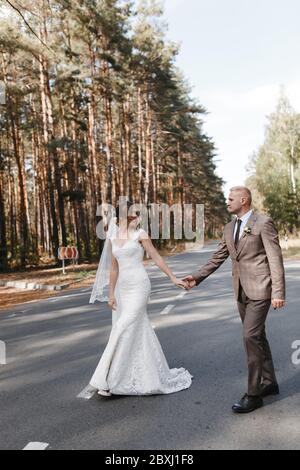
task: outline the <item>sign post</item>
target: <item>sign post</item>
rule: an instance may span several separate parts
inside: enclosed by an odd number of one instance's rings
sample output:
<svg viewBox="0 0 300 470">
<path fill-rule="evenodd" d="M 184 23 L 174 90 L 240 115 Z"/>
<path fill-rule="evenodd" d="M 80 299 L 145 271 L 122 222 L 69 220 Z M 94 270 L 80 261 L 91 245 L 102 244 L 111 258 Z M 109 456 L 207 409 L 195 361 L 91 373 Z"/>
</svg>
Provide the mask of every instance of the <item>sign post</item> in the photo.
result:
<svg viewBox="0 0 300 470">
<path fill-rule="evenodd" d="M 60 247 L 58 251 L 58 258 L 63 261 L 62 262 L 62 268 L 64 276 L 66 274 L 65 263 L 66 260 L 72 260 L 73 262 L 73 266 L 75 266 L 75 260 L 79 260 L 79 253 L 77 248 L 68 246 L 69 247 Z"/>
</svg>

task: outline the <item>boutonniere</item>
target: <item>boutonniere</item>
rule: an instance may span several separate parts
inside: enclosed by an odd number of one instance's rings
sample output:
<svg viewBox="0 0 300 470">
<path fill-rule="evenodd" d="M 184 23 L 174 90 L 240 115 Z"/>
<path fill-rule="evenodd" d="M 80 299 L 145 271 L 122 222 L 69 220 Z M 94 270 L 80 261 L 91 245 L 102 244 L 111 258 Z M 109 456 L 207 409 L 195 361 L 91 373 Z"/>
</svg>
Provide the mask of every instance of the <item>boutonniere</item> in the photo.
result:
<svg viewBox="0 0 300 470">
<path fill-rule="evenodd" d="M 250 227 L 246 226 L 244 229 L 244 234 L 246 235 L 250 235 L 252 233 L 252 229 Z"/>
</svg>

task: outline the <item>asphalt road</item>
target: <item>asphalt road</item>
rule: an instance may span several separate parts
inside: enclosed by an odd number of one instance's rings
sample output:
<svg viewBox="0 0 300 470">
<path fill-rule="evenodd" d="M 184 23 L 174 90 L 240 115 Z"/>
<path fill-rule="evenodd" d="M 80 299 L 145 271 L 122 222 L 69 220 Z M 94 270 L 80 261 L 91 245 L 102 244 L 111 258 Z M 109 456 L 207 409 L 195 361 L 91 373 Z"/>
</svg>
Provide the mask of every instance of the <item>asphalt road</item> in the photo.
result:
<svg viewBox="0 0 300 470">
<path fill-rule="evenodd" d="M 138 397 L 115 397 L 108 399 L 83 393 L 84 398 L 77 398 L 87 385 L 105 347 L 111 329 L 111 313 L 104 304 L 88 305 L 90 290 L 80 290 L 43 301 L 23 305 L 0 313 L 0 340 L 5 342 L 7 350 L 7 365 L 0 365 L 0 450 L 21 450 L 33 442 L 45 443 L 44 447 L 50 449 L 160 450 L 231 449 L 300 449 L 300 366 L 292 363 L 292 344 L 300 339 L 299 294 L 300 262 L 287 262 L 288 305 L 283 311 L 271 311 L 268 321 L 268 330 L 281 388 L 281 396 L 265 400 L 265 407 L 251 415 L 237 416 L 231 412 L 231 406 L 246 390 L 246 370 L 240 322 L 231 287 L 231 268 L 229 260 L 217 273 L 196 289 L 184 296 L 153 266 L 148 267 L 153 290 L 149 311 L 150 317 L 171 367 L 186 367 L 194 376 L 193 385 L 189 390 L 166 396 Z M 208 259 L 214 247 L 210 246 L 199 252 L 190 252 L 170 258 L 168 263 L 178 275 L 188 274 Z"/>
</svg>

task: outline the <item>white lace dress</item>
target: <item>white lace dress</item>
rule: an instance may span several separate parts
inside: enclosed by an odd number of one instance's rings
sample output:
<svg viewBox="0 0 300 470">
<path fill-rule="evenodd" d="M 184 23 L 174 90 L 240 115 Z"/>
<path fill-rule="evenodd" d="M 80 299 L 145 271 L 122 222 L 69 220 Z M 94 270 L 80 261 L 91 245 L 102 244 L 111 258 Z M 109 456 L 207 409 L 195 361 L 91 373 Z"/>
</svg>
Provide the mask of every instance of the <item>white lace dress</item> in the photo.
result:
<svg viewBox="0 0 300 470">
<path fill-rule="evenodd" d="M 189 388 L 192 381 L 192 376 L 185 368 L 178 368 L 170 369 L 163 352 L 160 344 L 147 315 L 147 306 L 151 289 L 150 280 L 143 264 L 144 249 L 139 241 L 142 230 L 135 231 L 135 236 L 122 246 L 118 246 L 115 240 L 111 240 L 113 254 L 119 265 L 119 275 L 117 287 L 117 310 L 113 312 L 113 325 L 108 343 L 90 383 L 94 387 L 99 390 L 107 390 L 114 395 L 138 395 L 171 394 Z"/>
</svg>

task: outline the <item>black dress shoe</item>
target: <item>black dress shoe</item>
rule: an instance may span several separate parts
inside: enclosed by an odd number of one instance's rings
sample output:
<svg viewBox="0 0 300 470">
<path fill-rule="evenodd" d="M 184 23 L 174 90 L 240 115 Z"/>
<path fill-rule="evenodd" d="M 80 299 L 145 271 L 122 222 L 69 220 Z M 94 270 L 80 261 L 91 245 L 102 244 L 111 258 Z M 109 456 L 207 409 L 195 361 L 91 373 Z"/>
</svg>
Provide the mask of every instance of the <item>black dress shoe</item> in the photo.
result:
<svg viewBox="0 0 300 470">
<path fill-rule="evenodd" d="M 278 384 L 274 383 L 276 384 L 264 385 L 262 386 L 262 390 L 261 395 L 262 399 L 264 397 L 275 395 L 279 395 L 280 393 Z"/>
<path fill-rule="evenodd" d="M 260 408 L 264 405 L 262 398 L 259 396 L 249 396 L 246 394 L 241 400 L 241 401 L 235 404 L 232 408 L 232 409 L 234 413 L 243 414 L 249 413 L 254 411 Z"/>
</svg>

